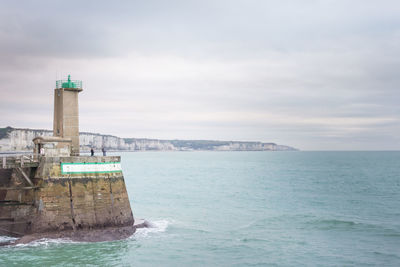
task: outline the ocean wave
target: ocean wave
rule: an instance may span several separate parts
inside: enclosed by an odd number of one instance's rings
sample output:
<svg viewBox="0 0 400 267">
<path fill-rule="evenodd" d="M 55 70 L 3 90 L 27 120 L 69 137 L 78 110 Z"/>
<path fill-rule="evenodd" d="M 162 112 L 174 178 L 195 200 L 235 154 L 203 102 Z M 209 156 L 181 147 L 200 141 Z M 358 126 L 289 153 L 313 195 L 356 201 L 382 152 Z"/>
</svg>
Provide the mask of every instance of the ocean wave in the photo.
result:
<svg viewBox="0 0 400 267">
<path fill-rule="evenodd" d="M 315 220 L 310 222 L 313 224 L 331 226 L 342 226 L 346 227 L 349 226 L 362 225 L 362 223 L 358 223 L 353 221 L 344 220 L 334 219 L 321 219 L 319 220 Z"/>
<path fill-rule="evenodd" d="M 236 239 L 239 241 L 245 243 L 253 243 L 255 242 L 268 243 L 272 242 L 268 239 L 264 238 L 239 238 L 241 239 Z"/>
<path fill-rule="evenodd" d="M 340 230 L 345 231 L 349 230 L 364 231 L 373 231 L 379 234 L 393 236 L 400 236 L 398 229 L 390 228 L 384 225 L 376 224 L 372 223 L 360 222 L 350 220 L 332 219 L 319 219 L 317 220 L 312 220 L 305 223 L 306 227 L 304 228 L 314 228 L 322 230 Z"/>
<path fill-rule="evenodd" d="M 239 226 L 234 229 L 235 231 L 238 230 L 242 230 L 252 228 L 255 226 L 258 221 L 256 220 L 252 220 L 254 221 L 250 221 L 249 223 L 242 225 Z"/>
<path fill-rule="evenodd" d="M 165 232 L 168 227 L 170 223 L 168 220 L 156 220 L 158 221 L 148 222 L 149 227 L 145 228 L 139 228 L 131 238 L 136 238 L 147 237 L 149 234 Z M 58 238 L 54 239 L 50 238 L 43 238 L 41 239 L 35 240 L 28 243 L 22 244 L 17 244 L 13 246 L 18 247 L 40 247 L 38 246 L 44 247 L 61 244 L 87 243 L 85 242 L 74 241 L 70 239 L 66 238 Z M 18 240 L 18 238 L 11 237 L 7 236 L 0 236 L 0 243 L 6 243 Z"/>
<path fill-rule="evenodd" d="M 48 238 L 44 238 L 36 240 L 25 244 L 18 244 L 14 246 L 19 247 L 33 247 L 44 246 L 44 247 L 52 245 L 64 244 L 81 243 L 83 242 L 81 242 L 73 241 L 69 239 L 63 238 L 54 239 Z"/>
<path fill-rule="evenodd" d="M 300 214 L 282 214 L 284 215 L 270 216 L 261 219 L 251 220 L 248 222 L 238 226 L 231 230 L 233 231 L 244 230 L 254 228 L 264 228 L 267 224 L 270 229 L 274 227 L 281 227 L 283 223 L 284 224 L 287 224 L 289 228 L 291 224 L 292 226 L 294 221 L 295 222 L 301 223 L 316 219 L 318 217 L 312 216 L 314 215 Z"/>
<path fill-rule="evenodd" d="M 370 230 L 376 228 L 377 228 L 377 226 L 361 222 L 351 221 L 353 220 L 334 219 L 326 218 L 328 219 L 320 218 L 322 219 L 318 219 L 308 220 L 306 221 L 301 223 L 303 229 L 307 229 L 330 230 L 337 230 L 341 231 L 358 230 Z"/>
<path fill-rule="evenodd" d="M 17 240 L 19 238 L 16 238 L 8 236 L 0 236 L 0 243 L 6 243 L 8 242 Z"/>
<path fill-rule="evenodd" d="M 152 221 L 148 221 L 149 227 L 145 228 L 141 228 L 137 229 L 135 233 L 132 236 L 132 238 L 137 238 L 146 237 L 150 234 L 160 233 L 165 232 L 168 227 L 170 223 L 168 220 L 162 219 L 164 220 Z"/>
</svg>

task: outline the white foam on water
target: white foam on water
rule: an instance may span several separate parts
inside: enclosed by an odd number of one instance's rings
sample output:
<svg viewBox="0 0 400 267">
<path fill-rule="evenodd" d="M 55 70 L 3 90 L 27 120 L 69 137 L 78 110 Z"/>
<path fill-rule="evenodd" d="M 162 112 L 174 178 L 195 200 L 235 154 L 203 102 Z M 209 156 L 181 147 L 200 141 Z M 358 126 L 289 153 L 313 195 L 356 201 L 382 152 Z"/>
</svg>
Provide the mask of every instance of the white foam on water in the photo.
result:
<svg viewBox="0 0 400 267">
<path fill-rule="evenodd" d="M 147 221 L 149 226 L 146 228 L 141 228 L 137 229 L 135 233 L 130 238 L 140 238 L 147 237 L 152 234 L 162 233 L 166 231 L 170 223 L 171 222 L 167 220 L 163 219 L 162 220 L 152 221 L 153 222 Z M 14 247 L 36 247 L 41 246 L 46 247 L 51 245 L 64 244 L 83 243 L 81 242 L 73 241 L 69 239 L 65 238 L 54 239 L 48 238 L 43 238 L 24 244 L 18 244 Z M 17 240 L 19 238 L 15 238 L 7 236 L 0 236 L 0 243 L 8 242 Z"/>
<path fill-rule="evenodd" d="M 14 246 L 19 247 L 25 247 L 29 246 L 30 247 L 45 246 L 61 244 L 75 243 L 79 243 L 68 239 L 63 238 L 55 239 L 43 238 L 41 239 L 35 240 L 31 242 L 24 244 L 18 244 Z"/>
<path fill-rule="evenodd" d="M 169 221 L 164 219 L 165 220 L 151 221 L 153 222 L 148 221 L 149 225 L 149 227 L 145 228 L 141 228 L 137 229 L 135 233 L 133 234 L 131 238 L 137 238 L 146 237 L 150 234 L 160 233 L 165 232 L 168 227 L 168 226 L 170 223 Z"/>
<path fill-rule="evenodd" d="M 19 238 L 17 238 L 6 236 L 0 236 L 0 243 L 3 243 L 16 240 Z"/>
</svg>

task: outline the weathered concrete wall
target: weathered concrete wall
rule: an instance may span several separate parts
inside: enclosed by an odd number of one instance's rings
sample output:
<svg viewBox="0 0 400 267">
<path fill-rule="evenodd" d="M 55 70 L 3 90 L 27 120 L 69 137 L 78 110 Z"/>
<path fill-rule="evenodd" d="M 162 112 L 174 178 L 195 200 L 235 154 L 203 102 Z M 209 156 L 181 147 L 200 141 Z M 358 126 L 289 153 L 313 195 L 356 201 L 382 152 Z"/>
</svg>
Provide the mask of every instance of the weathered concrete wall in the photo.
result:
<svg viewBox="0 0 400 267">
<path fill-rule="evenodd" d="M 11 234 L 23 234 L 73 229 L 91 229 L 108 227 L 133 225 L 134 221 L 122 172 L 102 173 L 61 174 L 61 163 L 106 162 L 120 162 L 120 157 L 47 157 L 41 159 L 40 165 L 29 174 L 34 182 L 39 188 L 34 190 L 0 190 L 1 200 L 15 201 L 16 206 L 0 206 L 0 232 Z M 16 172 L 1 174 L 0 187 L 23 186 Z M 3 225 L 1 219 L 3 217 Z"/>
<path fill-rule="evenodd" d="M 11 188 L 16 186 L 21 187 L 25 186 L 21 178 L 15 169 L 1 169 L 0 174 L 0 234 L 11 235 L 20 235 L 26 233 L 30 229 L 29 219 L 34 210 L 33 201 L 35 192 L 32 190 L 8 190 L 3 188 Z M 24 168 L 23 171 L 32 177 L 31 168 Z"/>
</svg>

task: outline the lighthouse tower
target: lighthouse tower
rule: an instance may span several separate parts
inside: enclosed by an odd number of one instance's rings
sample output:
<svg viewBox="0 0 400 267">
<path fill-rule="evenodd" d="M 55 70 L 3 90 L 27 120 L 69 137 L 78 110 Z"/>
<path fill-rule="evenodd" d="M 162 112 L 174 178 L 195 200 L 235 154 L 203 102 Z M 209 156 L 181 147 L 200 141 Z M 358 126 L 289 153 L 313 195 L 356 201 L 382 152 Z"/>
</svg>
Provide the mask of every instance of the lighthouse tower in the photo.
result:
<svg viewBox="0 0 400 267">
<path fill-rule="evenodd" d="M 83 91 L 82 86 L 82 81 L 75 80 L 71 80 L 68 74 L 68 80 L 60 80 L 56 81 L 56 87 L 54 91 L 54 111 L 53 132 L 53 136 L 64 138 L 71 139 L 71 156 L 79 156 L 79 115 L 78 96 L 79 92 Z"/>
</svg>

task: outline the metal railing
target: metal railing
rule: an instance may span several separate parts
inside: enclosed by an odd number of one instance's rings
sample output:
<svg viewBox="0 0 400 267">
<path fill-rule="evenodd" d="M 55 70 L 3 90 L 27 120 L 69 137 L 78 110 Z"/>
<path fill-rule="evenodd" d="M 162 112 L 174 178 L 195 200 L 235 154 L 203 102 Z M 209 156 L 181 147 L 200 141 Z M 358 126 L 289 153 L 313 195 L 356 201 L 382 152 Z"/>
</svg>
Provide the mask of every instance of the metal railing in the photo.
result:
<svg viewBox="0 0 400 267">
<path fill-rule="evenodd" d="M 82 81 L 80 80 L 57 80 L 56 83 L 56 89 L 67 88 L 75 88 L 82 89 Z"/>
<path fill-rule="evenodd" d="M 39 154 L 35 154 L 31 153 L 33 154 L 17 154 L 4 156 L 0 156 L 1 160 L 0 161 L 0 169 L 6 169 L 20 167 L 28 166 L 29 167 L 30 165 L 38 163 L 40 155 Z"/>
</svg>

